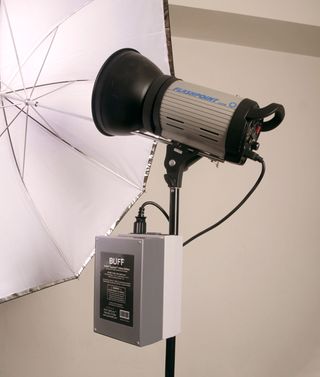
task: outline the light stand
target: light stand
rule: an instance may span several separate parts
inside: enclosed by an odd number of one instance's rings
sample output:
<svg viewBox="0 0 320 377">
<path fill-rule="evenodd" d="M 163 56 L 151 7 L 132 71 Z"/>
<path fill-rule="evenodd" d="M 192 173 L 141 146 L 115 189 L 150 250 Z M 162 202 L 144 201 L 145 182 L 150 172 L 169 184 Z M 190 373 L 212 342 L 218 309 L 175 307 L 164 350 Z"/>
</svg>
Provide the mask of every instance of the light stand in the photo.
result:
<svg viewBox="0 0 320 377">
<path fill-rule="evenodd" d="M 157 281 L 152 274 L 147 275 L 150 279 L 138 279 L 144 271 L 143 266 L 139 265 L 131 286 L 138 286 L 139 297 L 147 294 L 153 284 L 160 283 L 158 287 L 175 287 L 180 289 L 165 292 L 169 297 L 181 297 L 181 290 L 178 282 L 182 274 L 178 269 L 182 264 L 182 246 L 222 223 L 241 207 L 254 191 L 264 175 L 265 165 L 261 156 L 256 152 L 259 147 L 258 139 L 261 132 L 273 130 L 281 123 L 285 115 L 284 107 L 276 102 L 261 109 L 256 101 L 203 87 L 163 74 L 157 66 L 137 51 L 129 48 L 117 51 L 107 59 L 97 75 L 92 94 L 92 116 L 97 129 L 106 136 L 139 135 L 168 143 L 165 161 L 166 174 L 165 179 L 170 189 L 169 236 L 162 235 L 157 239 L 159 250 L 155 257 L 163 256 L 162 262 L 171 260 L 171 265 Z M 171 247 L 166 247 L 166 237 L 177 236 L 179 231 L 179 191 L 181 187 L 183 173 L 187 168 L 202 157 L 219 162 L 230 162 L 242 166 L 248 158 L 262 163 L 262 171 L 256 183 L 242 201 L 220 221 L 194 236 L 182 245 L 178 237 L 171 237 Z M 107 324 L 99 316 L 99 282 L 97 278 L 96 311 L 97 324 L 101 326 L 100 333 L 140 346 L 147 345 L 159 340 L 166 339 L 166 354 L 165 377 L 174 377 L 175 359 L 175 334 L 179 333 L 180 323 L 174 322 L 175 327 L 167 332 L 155 333 L 158 327 L 164 328 L 164 320 L 152 327 L 148 323 L 137 321 L 131 330 L 126 324 L 112 326 L 113 317 Z M 127 246 L 136 243 L 134 237 L 127 236 L 118 240 L 110 238 L 110 254 L 118 243 Z M 140 234 L 146 233 L 145 216 L 137 216 L 133 233 Z M 154 297 L 150 294 L 149 301 L 144 299 L 144 306 L 136 307 L 136 312 L 147 311 L 154 308 Z M 173 319 L 180 309 L 171 303 L 164 308 Z M 143 247 L 131 252 L 138 261 L 142 261 Z M 146 235 L 140 239 L 141 243 L 148 243 L 154 235 Z M 159 265 L 151 259 L 148 263 L 144 260 L 145 266 L 152 268 Z M 101 254 L 109 242 L 104 237 L 101 241 Z M 143 317 L 156 320 L 162 317 L 156 315 Z M 174 255 L 181 259 L 175 264 Z M 128 319 L 134 311 L 130 308 Z M 97 276 L 99 272 L 99 260 L 97 266 Z M 118 259 L 121 260 L 122 256 L 119 251 Z M 174 270 L 174 276 L 169 275 Z M 162 303 L 162 297 L 157 297 Z M 159 312 L 164 310 L 162 305 Z M 141 280 L 144 285 L 140 286 Z"/>
</svg>

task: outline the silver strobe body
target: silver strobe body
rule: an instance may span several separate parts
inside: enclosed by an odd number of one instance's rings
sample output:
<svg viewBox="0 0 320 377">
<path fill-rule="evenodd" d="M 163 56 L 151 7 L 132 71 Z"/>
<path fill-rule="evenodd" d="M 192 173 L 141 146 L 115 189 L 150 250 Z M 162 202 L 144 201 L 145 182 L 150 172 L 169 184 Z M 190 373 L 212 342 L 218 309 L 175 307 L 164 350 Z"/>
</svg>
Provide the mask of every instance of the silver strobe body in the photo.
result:
<svg viewBox="0 0 320 377">
<path fill-rule="evenodd" d="M 170 140 L 178 140 L 182 143 L 201 151 L 220 161 L 224 161 L 225 157 L 225 149 L 227 134 L 232 117 L 242 99 L 242 98 L 179 80 L 172 83 L 167 89 L 163 97 L 160 108 L 160 122 L 162 130 L 161 136 Z"/>
</svg>

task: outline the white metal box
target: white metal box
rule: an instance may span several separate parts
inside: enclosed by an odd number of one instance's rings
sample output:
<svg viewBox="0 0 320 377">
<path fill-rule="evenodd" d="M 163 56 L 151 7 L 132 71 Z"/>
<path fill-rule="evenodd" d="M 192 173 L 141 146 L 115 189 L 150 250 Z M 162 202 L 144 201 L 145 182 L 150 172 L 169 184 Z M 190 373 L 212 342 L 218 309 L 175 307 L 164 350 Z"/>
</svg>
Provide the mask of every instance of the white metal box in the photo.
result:
<svg viewBox="0 0 320 377">
<path fill-rule="evenodd" d="M 181 331 L 182 264 L 182 240 L 180 236 L 135 234 L 121 236 L 100 236 L 96 239 L 94 306 L 94 331 L 101 334 L 135 345 L 142 346 L 154 343 L 160 340 L 175 336 Z"/>
</svg>

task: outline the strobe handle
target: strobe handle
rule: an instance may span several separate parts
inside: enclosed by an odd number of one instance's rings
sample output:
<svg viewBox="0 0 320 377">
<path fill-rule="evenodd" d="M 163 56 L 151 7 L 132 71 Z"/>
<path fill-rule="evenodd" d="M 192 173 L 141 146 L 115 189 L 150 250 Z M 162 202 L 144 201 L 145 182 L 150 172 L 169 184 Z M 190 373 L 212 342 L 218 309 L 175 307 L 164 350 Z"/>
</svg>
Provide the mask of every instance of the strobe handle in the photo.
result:
<svg viewBox="0 0 320 377">
<path fill-rule="evenodd" d="M 285 110 L 284 108 L 281 104 L 273 103 L 263 108 L 252 108 L 249 112 L 247 116 L 248 121 L 249 120 L 262 120 L 267 117 L 273 115 L 274 115 L 273 118 L 267 121 L 263 121 L 261 125 L 261 131 L 264 132 L 272 130 L 278 126 L 282 121 L 283 120 L 285 115 Z"/>
</svg>

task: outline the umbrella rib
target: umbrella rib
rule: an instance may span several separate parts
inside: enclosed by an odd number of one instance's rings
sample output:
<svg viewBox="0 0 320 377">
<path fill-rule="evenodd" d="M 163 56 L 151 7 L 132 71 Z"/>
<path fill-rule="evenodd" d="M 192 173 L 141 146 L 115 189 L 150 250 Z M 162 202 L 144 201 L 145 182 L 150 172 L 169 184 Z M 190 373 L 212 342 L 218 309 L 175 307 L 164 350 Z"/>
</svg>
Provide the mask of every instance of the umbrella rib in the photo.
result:
<svg viewBox="0 0 320 377">
<path fill-rule="evenodd" d="M 17 118 L 22 112 L 25 109 L 26 105 L 21 109 L 19 111 L 11 121 L 12 122 L 8 123 L 8 126 L 7 124 L 5 128 L 0 134 L 0 139 L 3 135 L 3 134 L 9 130 L 9 128 Z M 1 106 L 2 110 L 3 109 L 7 107 L 9 106 Z M 9 105 L 11 106 L 15 106 L 14 103 L 13 105 Z"/>
<path fill-rule="evenodd" d="M 54 129 L 46 120 L 36 109 L 35 106 L 31 105 L 32 108 L 37 115 L 42 119 L 45 124 L 46 122 L 47 127 L 46 127 L 39 122 L 31 116 L 29 115 L 31 119 L 35 121 L 37 124 L 41 125 L 41 126 L 54 134 L 56 134 L 56 131 Z"/>
<path fill-rule="evenodd" d="M 29 115 L 29 117 L 33 120 L 47 132 L 57 139 L 59 141 L 63 143 L 63 144 L 79 154 L 84 158 L 103 169 L 116 176 L 127 183 L 136 188 L 140 191 L 140 187 L 132 182 L 126 178 L 115 172 L 111 169 L 102 164 L 93 158 L 89 156 L 80 150 L 69 142 L 64 139 L 54 131 L 53 131 L 46 127 L 34 118 L 33 117 Z M 36 110 L 34 106 L 32 105 L 33 110 L 37 113 L 48 126 L 52 129 L 54 129 L 53 128 L 40 113 Z"/>
<path fill-rule="evenodd" d="M 77 114 L 64 111 L 56 109 L 51 107 L 45 106 L 39 104 L 35 105 L 39 108 L 41 108 L 52 111 L 57 112 L 62 114 L 71 116 L 75 117 L 79 119 L 87 120 L 91 121 L 93 119 L 90 117 L 82 116 Z"/>
<path fill-rule="evenodd" d="M 21 181 L 26 193 L 26 194 L 31 206 L 33 207 L 34 212 L 36 215 L 41 224 L 49 238 L 52 242 L 61 258 L 66 264 L 68 268 L 74 276 L 76 276 L 76 272 L 74 271 L 66 257 L 63 253 L 61 249 L 58 245 L 56 241 L 50 233 L 49 229 L 45 221 L 38 210 L 36 206 L 22 177 L 21 176 Z"/>
<path fill-rule="evenodd" d="M 21 171 L 18 164 L 17 157 L 15 153 L 12 141 L 11 134 L 9 129 L 9 125 L 6 112 L 4 108 L 3 109 L 3 113 L 6 126 L 6 130 L 8 134 L 9 141 L 10 147 L 12 152 L 16 167 L 18 171 L 19 175 L 21 178 L 22 179 Z M 2 105 L 3 103 L 3 99 L 1 99 Z"/>
<path fill-rule="evenodd" d="M 0 106 L 1 107 L 11 107 L 17 105 L 15 104 L 19 104 L 19 105 L 25 102 L 24 99 L 19 100 L 18 98 L 9 94 L 9 95 L 6 93 L 2 92 L 2 94 L 0 91 L 0 98 L 3 99 L 3 98 L 8 101 L 8 99 L 10 99 L 14 101 L 19 101 L 21 102 L 10 104 L 11 105 L 6 105 Z M 20 96 L 19 97 L 20 99 Z"/>
<path fill-rule="evenodd" d="M 46 96 L 64 88 L 76 82 L 85 82 L 90 80 L 75 80 L 71 81 L 61 82 L 55 83 L 51 83 L 43 85 L 36 86 L 38 87 L 50 85 L 60 84 L 61 83 L 66 83 L 60 87 L 57 88 L 44 94 L 33 99 L 34 101 L 38 100 L 38 99 Z"/>
<path fill-rule="evenodd" d="M 26 156 L 27 138 L 28 127 L 29 111 L 29 107 L 28 105 L 26 112 L 25 130 L 24 141 L 23 157 L 22 172 L 22 179 L 24 179 L 25 166 Z"/>
<path fill-rule="evenodd" d="M 85 79 L 78 79 L 80 80 L 64 81 L 52 82 L 44 84 L 36 85 L 35 88 L 38 88 L 52 85 L 65 84 L 60 87 L 53 90 L 33 99 L 34 101 L 40 98 L 50 94 L 63 88 L 65 88 L 64 87 L 77 82 L 87 82 L 91 80 Z M 14 93 L 18 95 L 23 101 L 25 101 L 24 98 L 19 95 L 19 92 L 24 90 L 23 88 L 21 89 L 14 90 L 9 87 L 8 86 L 8 85 L 3 82 L 3 84 L 11 90 L 10 92 L 6 92 L 5 94 L 9 94 Z M 24 89 L 28 90 L 33 88 L 32 87 L 27 87 Z"/>
<path fill-rule="evenodd" d="M 1 105 L 0 108 L 5 108 L 14 107 L 15 105 L 16 104 L 11 104 L 9 105 Z M 23 103 L 18 103 L 18 105 L 21 105 Z M 1 134 L 0 136 L 1 138 Z"/>
<path fill-rule="evenodd" d="M 3 84 L 6 88 L 10 90 L 9 92 L 3 92 L 3 95 L 12 94 L 12 93 L 16 94 L 24 103 L 25 99 L 17 92 L 21 91 L 25 91 L 24 90 L 29 88 L 18 89 L 20 90 L 15 90 L 8 85 L 3 81 L 0 80 L 0 83 Z"/>
<path fill-rule="evenodd" d="M 11 24 L 8 13 L 5 1 L 3 0 L 3 4 L 6 17 L 8 24 L 11 37 L 16 57 L 20 75 L 21 80 L 24 90 L 25 96 L 27 96 L 24 80 L 22 73 L 22 66 L 21 66 L 19 57 L 16 44 L 15 41 Z"/>
<path fill-rule="evenodd" d="M 53 35 L 52 39 L 49 46 L 46 54 L 44 58 L 44 60 L 42 64 L 39 72 L 36 79 L 31 92 L 30 94 L 30 98 L 31 98 L 36 86 L 41 74 L 47 59 L 50 51 L 52 47 L 54 41 L 58 30 L 58 27 L 55 27 L 57 28 L 52 31 Z"/>
</svg>

